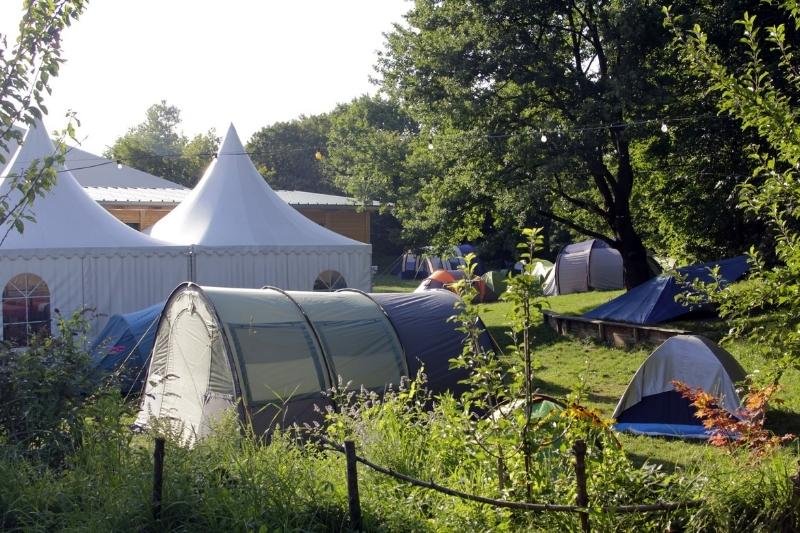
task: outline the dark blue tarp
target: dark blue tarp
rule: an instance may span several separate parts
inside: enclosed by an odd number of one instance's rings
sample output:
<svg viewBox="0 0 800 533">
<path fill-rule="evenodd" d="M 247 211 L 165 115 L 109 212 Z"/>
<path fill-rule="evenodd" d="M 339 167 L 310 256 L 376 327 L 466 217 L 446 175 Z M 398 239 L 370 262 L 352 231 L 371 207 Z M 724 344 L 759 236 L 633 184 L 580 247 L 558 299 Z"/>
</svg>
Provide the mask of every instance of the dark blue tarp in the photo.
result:
<svg viewBox="0 0 800 533">
<path fill-rule="evenodd" d="M 422 365 L 428 380 L 428 388 L 436 394 L 448 390 L 458 395 L 467 388 L 458 382 L 467 377 L 468 373 L 462 369 L 450 369 L 450 359 L 457 357 L 462 351 L 465 339 L 465 334 L 456 330 L 456 324 L 447 319 L 455 314 L 454 306 L 459 298 L 447 290 L 433 290 L 417 293 L 375 293 L 370 295 L 384 310 L 395 328 L 405 352 L 410 376 L 415 377 Z M 483 347 L 488 350 L 494 349 L 494 345 L 487 332 L 481 339 Z"/>
<path fill-rule="evenodd" d="M 105 373 L 113 373 L 120 369 L 121 365 L 125 365 L 122 383 L 124 387 L 139 389 L 145 373 L 144 368 L 147 364 L 154 343 L 158 320 L 166 302 L 162 302 L 147 308 L 130 313 L 111 316 L 105 327 L 92 344 L 89 352 L 94 366 L 99 370 Z"/>
<path fill-rule="evenodd" d="M 626 293 L 584 314 L 586 318 L 638 324 L 655 324 L 674 319 L 691 311 L 689 308 L 675 301 L 675 296 L 684 291 L 684 287 L 669 275 L 660 275 L 630 290 Z M 749 267 L 745 255 L 681 268 L 677 271 L 689 282 L 697 280 L 711 282 L 711 269 L 718 264 L 723 280 L 730 283 L 740 278 L 748 271 Z"/>
</svg>

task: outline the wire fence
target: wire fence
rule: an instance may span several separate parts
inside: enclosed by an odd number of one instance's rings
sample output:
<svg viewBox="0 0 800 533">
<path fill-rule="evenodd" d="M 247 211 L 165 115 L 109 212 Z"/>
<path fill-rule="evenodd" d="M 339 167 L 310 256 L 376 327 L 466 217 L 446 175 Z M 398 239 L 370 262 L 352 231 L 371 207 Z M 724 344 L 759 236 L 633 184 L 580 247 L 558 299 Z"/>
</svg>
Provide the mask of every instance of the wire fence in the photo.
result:
<svg viewBox="0 0 800 533">
<path fill-rule="evenodd" d="M 360 463 L 372 470 L 406 484 L 431 490 L 450 496 L 485 505 L 528 512 L 547 512 L 574 513 L 579 515 L 582 533 L 591 531 L 590 514 L 593 509 L 608 513 L 641 513 L 664 512 L 700 507 L 705 503 L 701 500 L 690 500 L 679 502 L 661 502 L 649 504 L 639 504 L 590 507 L 586 471 L 586 443 L 582 440 L 576 440 L 572 447 L 572 453 L 575 458 L 576 499 L 575 504 L 564 504 L 521 502 L 490 498 L 461 491 L 429 481 L 421 480 L 375 463 L 364 457 L 357 455 L 354 441 L 347 440 L 341 445 L 323 438 L 321 442 L 326 449 L 343 454 L 346 460 L 346 472 L 350 526 L 353 530 L 360 531 L 364 528 L 361 510 L 357 464 Z M 163 475 L 165 452 L 164 439 L 156 437 L 154 453 L 154 466 L 152 504 L 153 515 L 156 520 L 160 519 L 163 491 Z"/>
</svg>

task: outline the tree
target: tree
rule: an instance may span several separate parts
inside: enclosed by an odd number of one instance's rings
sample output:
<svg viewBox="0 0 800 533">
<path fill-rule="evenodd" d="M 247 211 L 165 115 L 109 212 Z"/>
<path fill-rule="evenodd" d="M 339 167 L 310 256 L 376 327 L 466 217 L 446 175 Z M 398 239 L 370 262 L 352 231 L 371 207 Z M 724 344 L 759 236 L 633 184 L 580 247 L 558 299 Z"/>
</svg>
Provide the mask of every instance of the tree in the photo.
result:
<svg viewBox="0 0 800 533">
<path fill-rule="evenodd" d="M 341 191 L 333 184 L 322 163 L 327 154 L 326 146 L 330 124 L 330 116 L 324 115 L 303 116 L 290 122 L 279 122 L 263 128 L 254 134 L 246 146 L 254 163 L 270 185 L 275 189 L 296 190 L 323 193 L 333 193 Z"/>
<path fill-rule="evenodd" d="M 219 146 L 219 139 L 213 129 L 204 134 L 197 135 L 190 141 L 178 129 L 181 122 L 179 109 L 163 100 L 147 109 L 145 121 L 131 128 L 106 151 L 105 156 L 132 167 L 190 187 L 195 185 Z"/>
<path fill-rule="evenodd" d="M 418 131 L 418 125 L 395 104 L 379 97 L 364 95 L 346 104 L 339 105 L 331 115 L 331 128 L 328 137 L 328 156 L 325 163 L 336 184 L 351 195 L 363 201 L 375 199 L 385 202 L 395 202 L 402 194 L 403 176 L 414 136 Z"/>
<path fill-rule="evenodd" d="M 776 264 L 769 269 L 756 249 L 750 251 L 753 269 L 747 286 L 712 287 L 708 294 L 720 304 L 720 315 L 732 322 L 732 334 L 749 337 L 759 349 L 767 350 L 780 360 L 773 380 L 779 379 L 783 369 L 789 366 L 800 367 L 800 233 L 800 81 L 797 44 L 800 40 L 800 4 L 793 0 L 784 0 L 780 5 L 783 9 L 765 24 L 746 12 L 738 24 L 741 29 L 740 42 L 743 46 L 745 62 L 742 67 L 727 64 L 700 25 L 696 24 L 688 31 L 681 29 L 682 19 L 667 10 L 667 25 L 673 29 L 685 65 L 705 83 L 706 93 L 715 97 L 720 112 L 739 121 L 743 131 L 757 135 L 761 142 L 750 145 L 749 154 L 754 167 L 751 177 L 740 189 L 740 206 L 759 217 L 774 235 Z M 766 311 L 763 316 L 753 317 L 759 311 Z"/>
<path fill-rule="evenodd" d="M 466 222 L 476 228 L 486 222 L 486 212 L 503 219 L 515 202 L 510 195 L 530 200 L 523 214 L 529 226 L 533 216 L 545 216 L 582 234 L 605 239 L 622 252 L 627 287 L 635 286 L 649 277 L 645 248 L 634 220 L 633 192 L 642 168 L 638 168 L 633 147 L 658 134 L 661 120 L 651 118 L 670 115 L 670 106 L 680 95 L 672 94 L 675 56 L 669 48 L 670 35 L 663 29 L 658 3 L 531 0 L 495 0 L 484 2 L 418 0 L 407 16 L 407 26 L 396 25 L 378 65 L 384 90 L 404 106 L 434 140 L 437 150 L 453 149 L 453 162 L 438 179 L 441 191 L 462 187 L 468 175 L 483 194 L 461 194 L 462 213 L 468 201 L 473 208 Z M 683 9 L 700 9 L 695 2 L 687 2 Z M 434 195 L 429 201 L 443 205 Z M 482 206 L 484 216 L 474 213 Z"/>
<path fill-rule="evenodd" d="M 9 50 L 6 36 L 0 34 L 0 168 L 6 164 L 11 141 L 22 143 L 22 130 L 15 127 L 19 122 L 30 126 L 48 112 L 43 100 L 51 93 L 50 80 L 58 75 L 60 66 L 64 61 L 61 55 L 61 32 L 80 16 L 87 3 L 83 0 L 28 0 L 23 3 L 23 12 L 15 45 Z M 33 218 L 26 210 L 36 198 L 46 193 L 56 181 L 55 167 L 64 162 L 64 145 L 58 142 L 59 147 L 55 153 L 41 161 L 32 162 L 31 166 L 21 175 L 9 176 L 12 181 L 8 191 L 0 197 L 0 225 L 7 228 L 4 235 L 12 229 L 23 231 L 23 220 Z M 62 136 L 74 137 L 73 114 Z"/>
</svg>

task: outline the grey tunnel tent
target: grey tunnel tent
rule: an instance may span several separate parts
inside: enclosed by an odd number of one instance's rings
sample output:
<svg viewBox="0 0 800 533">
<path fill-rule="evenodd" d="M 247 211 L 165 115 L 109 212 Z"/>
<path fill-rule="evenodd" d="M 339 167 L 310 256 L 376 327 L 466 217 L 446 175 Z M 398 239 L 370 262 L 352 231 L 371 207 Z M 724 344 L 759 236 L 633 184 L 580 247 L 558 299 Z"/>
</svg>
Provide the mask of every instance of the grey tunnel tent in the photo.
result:
<svg viewBox="0 0 800 533">
<path fill-rule="evenodd" d="M 314 405 L 324 407 L 330 403 L 324 394 L 339 378 L 355 389 L 362 387 L 381 392 L 421 366 L 430 369 L 429 386 L 433 392 L 457 389 L 457 375 L 447 371 L 448 361 L 462 351 L 464 337 L 448 319 L 458 298 L 446 291 L 434 291 L 424 294 L 371 295 L 353 290 L 330 292 L 289 292 L 274 288 L 244 289 L 205 287 L 186 282 L 173 291 L 160 318 L 137 425 L 146 426 L 152 417 L 168 421 L 189 442 L 207 435 L 218 416 L 238 403 L 239 413 L 259 435 L 275 424 L 315 421 L 320 417 Z M 485 349 L 495 349 L 487 334 L 482 341 Z"/>
</svg>

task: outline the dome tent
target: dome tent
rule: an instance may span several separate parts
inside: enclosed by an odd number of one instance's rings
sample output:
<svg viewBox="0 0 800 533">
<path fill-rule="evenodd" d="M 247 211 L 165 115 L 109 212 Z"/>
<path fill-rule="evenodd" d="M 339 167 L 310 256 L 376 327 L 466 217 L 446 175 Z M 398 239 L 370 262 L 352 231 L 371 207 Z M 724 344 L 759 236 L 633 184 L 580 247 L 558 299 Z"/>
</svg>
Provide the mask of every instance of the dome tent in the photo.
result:
<svg viewBox="0 0 800 533">
<path fill-rule="evenodd" d="M 561 295 L 579 292 L 585 292 L 591 289 L 605 290 L 620 289 L 624 287 L 622 257 L 618 251 L 609 246 L 606 242 L 596 239 L 592 239 L 583 242 L 571 244 L 563 248 L 556 259 L 554 267 L 547 273 L 543 287 L 545 295 Z"/>
<path fill-rule="evenodd" d="M 296 290 L 311 290 L 320 274 L 328 272 L 328 277 L 339 276 L 347 286 L 367 290 L 371 287 L 370 264 L 371 246 L 342 236 L 315 223 L 291 207 L 274 192 L 258 172 L 243 147 L 232 124 L 223 140 L 216 157 L 193 190 L 179 205 L 151 228 L 150 235 L 174 244 L 193 246 L 194 280 L 202 284 L 235 287 L 259 287 L 268 284 Z"/>
<path fill-rule="evenodd" d="M 637 371 L 620 399 L 612 416 L 617 422 L 615 429 L 632 433 L 687 438 L 707 438 L 709 434 L 695 415 L 694 407 L 674 389 L 672 381 L 680 381 L 692 388 L 699 388 L 721 399 L 723 408 L 735 415 L 741 403 L 733 383 L 746 379 L 746 373 L 735 359 L 726 351 L 708 339 L 698 335 L 679 335 L 667 339 L 647 358 Z"/>
<path fill-rule="evenodd" d="M 140 390 L 143 383 L 143 370 L 147 365 L 155 338 L 157 322 L 164 307 L 164 301 L 147 308 L 130 313 L 113 315 L 91 345 L 89 351 L 93 366 L 103 373 L 112 373 L 121 369 L 125 370 L 122 385 L 125 390 Z"/>
<path fill-rule="evenodd" d="M 173 421 L 187 442 L 208 435 L 214 420 L 225 410 L 238 405 L 240 415 L 251 423 L 259 435 L 275 424 L 312 421 L 320 418 L 313 406 L 325 406 L 329 400 L 322 393 L 340 380 L 354 388 L 361 386 L 379 392 L 421 366 L 431 370 L 428 383 L 434 392 L 454 388 L 453 377 L 442 372 L 447 360 L 460 354 L 465 336 L 452 333 L 456 327 L 444 317 L 452 315 L 456 297 L 444 291 L 425 294 L 368 295 L 354 289 L 329 293 L 289 292 L 274 288 L 244 289 L 202 287 L 185 282 L 168 299 L 158 327 L 137 424 L 146 426 L 152 417 Z M 485 349 L 495 349 L 488 338 L 484 340 Z"/>
<path fill-rule="evenodd" d="M 678 272 L 685 282 L 681 283 L 672 275 L 660 275 L 640 285 L 584 314 L 586 318 L 638 324 L 656 324 L 674 319 L 696 310 L 683 305 L 675 300 L 677 295 L 686 293 L 689 289 L 685 284 L 697 281 L 708 283 L 712 281 L 712 269 L 718 267 L 723 283 L 734 282 L 746 274 L 750 268 L 745 255 L 731 258 L 679 268 Z M 703 310 L 707 310 L 709 306 L 703 306 Z"/>
<path fill-rule="evenodd" d="M 5 239 L 0 247 L 0 282 L 3 289 L 3 337 L 14 342 L 25 342 L 31 327 L 31 280 L 35 280 L 36 304 L 35 314 L 46 331 L 55 317 L 50 311 L 59 310 L 64 316 L 82 308 L 93 308 L 97 314 L 92 326 L 100 327 L 104 316 L 140 308 L 159 300 L 187 275 L 188 259 L 185 247 L 175 247 L 142 234 L 125 225 L 91 199 L 67 169 L 58 166 L 55 184 L 44 195 L 35 199 L 25 212 L 34 216 L 35 220 L 25 222 L 22 234 L 10 228 L 8 220 L 2 229 Z M 20 176 L 34 163 L 56 154 L 56 150 L 40 120 L 27 130 L 22 144 L 4 170 L 0 184 L 0 195 L 6 196 L 11 207 L 16 204 L 21 193 L 12 187 L 16 176 Z"/>
<path fill-rule="evenodd" d="M 416 293 L 432 290 L 446 290 L 455 292 L 454 284 L 466 278 L 465 270 L 437 270 L 424 279 L 414 291 Z M 490 290 L 483 278 L 479 276 L 474 276 L 471 282 L 472 286 L 477 292 L 473 301 L 480 302 L 490 302 L 495 301 L 499 298 L 494 292 Z"/>
</svg>

